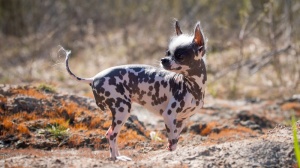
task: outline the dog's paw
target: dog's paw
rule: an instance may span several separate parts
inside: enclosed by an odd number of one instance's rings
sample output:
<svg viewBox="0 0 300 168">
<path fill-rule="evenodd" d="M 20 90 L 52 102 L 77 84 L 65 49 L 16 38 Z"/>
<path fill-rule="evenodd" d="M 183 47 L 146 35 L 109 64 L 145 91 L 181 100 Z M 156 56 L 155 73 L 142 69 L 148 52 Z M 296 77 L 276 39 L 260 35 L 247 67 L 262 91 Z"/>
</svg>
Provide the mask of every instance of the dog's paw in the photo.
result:
<svg viewBox="0 0 300 168">
<path fill-rule="evenodd" d="M 174 140 L 176 139 L 172 140 L 173 141 L 169 140 L 168 146 L 167 149 L 170 151 L 175 151 L 176 149 L 178 140 Z"/>
<path fill-rule="evenodd" d="M 118 156 L 117 155 L 116 160 L 125 161 L 132 161 L 132 159 L 126 156 Z"/>
<path fill-rule="evenodd" d="M 108 158 L 108 160 L 113 161 L 119 161 L 117 160 L 122 161 L 126 161 L 124 162 L 128 161 L 132 161 L 132 159 L 126 156 L 115 156 L 117 157 L 112 157 Z"/>
</svg>

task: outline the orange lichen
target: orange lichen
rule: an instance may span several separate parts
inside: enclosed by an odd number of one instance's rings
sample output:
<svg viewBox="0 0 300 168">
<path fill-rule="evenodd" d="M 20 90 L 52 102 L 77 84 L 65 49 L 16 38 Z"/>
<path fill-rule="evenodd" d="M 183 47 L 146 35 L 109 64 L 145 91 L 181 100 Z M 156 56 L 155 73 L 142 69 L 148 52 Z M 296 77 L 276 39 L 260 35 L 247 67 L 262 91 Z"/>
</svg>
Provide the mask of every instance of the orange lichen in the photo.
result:
<svg viewBox="0 0 300 168">
<path fill-rule="evenodd" d="M 17 130 L 20 132 L 18 133 L 26 134 L 30 134 L 30 132 L 28 128 L 22 123 L 18 125 Z"/>
<path fill-rule="evenodd" d="M 97 116 L 95 117 L 93 117 L 91 121 L 89 127 L 88 125 L 89 129 L 99 128 L 98 127 L 102 124 L 100 123 L 104 120 L 103 119 Z"/>
<path fill-rule="evenodd" d="M 107 120 L 103 123 L 102 127 L 104 128 L 108 128 L 107 129 L 111 126 L 112 123 L 111 120 Z"/>
<path fill-rule="evenodd" d="M 200 135 L 205 136 L 211 133 L 214 127 L 215 129 L 217 124 L 216 122 L 211 122 L 207 124 L 206 127 L 205 126 L 200 133 Z M 203 127 L 202 125 L 201 127 L 200 125 L 200 131 L 202 126 Z"/>
<path fill-rule="evenodd" d="M 249 134 L 250 135 L 256 135 L 257 133 L 252 130 L 248 128 L 239 126 L 240 127 L 232 128 L 221 129 L 219 133 L 212 133 L 209 135 L 209 139 L 217 140 L 223 138 L 223 139 L 225 138 L 229 139 L 232 138 L 237 139 L 235 138 L 239 135 Z"/>
<path fill-rule="evenodd" d="M 13 125 L 13 123 L 9 118 L 5 118 L 7 119 L 4 119 L 2 125 L 3 123 L 4 128 L 8 130 L 12 129 Z"/>
<path fill-rule="evenodd" d="M 7 98 L 5 97 L 0 96 L 0 102 L 6 103 L 7 102 Z"/>
<path fill-rule="evenodd" d="M 84 123 L 79 123 L 77 124 L 76 124 L 72 127 L 75 128 L 77 130 L 88 130 L 87 124 L 86 126 Z"/>
<path fill-rule="evenodd" d="M 120 133 L 118 141 L 121 143 L 124 143 L 128 141 L 144 141 L 146 138 L 143 136 L 138 134 L 136 131 L 132 130 L 126 130 L 126 133 L 123 133 L 121 130 L 121 133 Z"/>
<path fill-rule="evenodd" d="M 47 97 L 46 95 L 40 92 L 35 89 L 31 88 L 26 88 L 28 89 L 14 89 L 13 88 L 12 93 L 17 94 L 29 96 L 34 97 L 38 99 L 46 99 Z"/>
<path fill-rule="evenodd" d="M 300 113 L 300 103 L 296 102 L 292 102 L 290 103 L 286 103 L 281 106 L 282 109 L 287 111 L 288 110 L 294 110 L 296 112 Z"/>
<path fill-rule="evenodd" d="M 84 138 L 80 135 L 75 134 L 71 136 L 70 137 L 68 141 L 71 145 L 76 146 L 80 146 L 80 145 L 84 140 Z"/>
</svg>

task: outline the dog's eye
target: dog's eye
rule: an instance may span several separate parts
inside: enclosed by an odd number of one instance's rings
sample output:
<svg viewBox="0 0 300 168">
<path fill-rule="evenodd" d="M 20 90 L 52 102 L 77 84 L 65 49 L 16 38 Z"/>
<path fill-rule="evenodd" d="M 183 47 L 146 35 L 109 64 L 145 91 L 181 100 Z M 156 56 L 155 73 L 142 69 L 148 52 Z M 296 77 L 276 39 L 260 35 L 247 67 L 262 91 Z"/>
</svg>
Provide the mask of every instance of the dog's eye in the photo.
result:
<svg viewBox="0 0 300 168">
<path fill-rule="evenodd" d="M 175 54 L 175 59 L 178 60 L 182 60 L 184 57 L 185 56 L 181 54 L 177 54 L 176 56 Z"/>
<path fill-rule="evenodd" d="M 169 50 L 166 51 L 166 56 L 170 56 L 171 54 Z"/>
</svg>

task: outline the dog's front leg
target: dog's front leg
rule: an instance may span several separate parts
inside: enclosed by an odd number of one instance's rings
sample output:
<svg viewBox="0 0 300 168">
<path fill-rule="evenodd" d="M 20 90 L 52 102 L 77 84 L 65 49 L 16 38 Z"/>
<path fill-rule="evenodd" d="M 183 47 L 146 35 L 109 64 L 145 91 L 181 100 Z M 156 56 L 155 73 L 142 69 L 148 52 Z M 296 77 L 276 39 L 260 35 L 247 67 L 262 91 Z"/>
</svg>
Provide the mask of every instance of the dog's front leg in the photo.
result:
<svg viewBox="0 0 300 168">
<path fill-rule="evenodd" d="M 173 110 L 171 106 L 164 111 L 162 115 L 164 119 L 165 125 L 167 132 L 169 145 L 168 143 L 168 150 L 173 151 L 175 150 L 177 145 L 178 139 L 178 137 L 179 131 L 176 126 L 177 120 L 176 121 L 177 113 L 175 110 Z"/>
</svg>

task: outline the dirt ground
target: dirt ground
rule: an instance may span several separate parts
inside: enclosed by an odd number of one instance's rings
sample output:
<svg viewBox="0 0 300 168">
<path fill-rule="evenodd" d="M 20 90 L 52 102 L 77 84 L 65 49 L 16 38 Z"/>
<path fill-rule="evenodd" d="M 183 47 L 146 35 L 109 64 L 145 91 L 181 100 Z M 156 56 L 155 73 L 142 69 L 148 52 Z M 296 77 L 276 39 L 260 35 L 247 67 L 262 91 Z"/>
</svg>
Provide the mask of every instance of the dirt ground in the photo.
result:
<svg viewBox="0 0 300 168">
<path fill-rule="evenodd" d="M 130 157 L 134 160 L 127 162 L 118 161 L 114 162 L 107 159 L 108 151 L 92 151 L 89 149 L 84 148 L 78 149 L 57 149 L 49 151 L 34 149 L 23 149 L 17 150 L 7 149 L 1 150 L 1 156 L 0 165 L 7 167 L 296 167 L 293 150 L 293 142 L 290 129 L 288 128 L 277 128 L 266 134 L 258 137 L 210 145 L 203 144 L 199 141 L 199 137 L 194 137 L 191 143 L 188 142 L 184 145 L 180 145 L 176 151 L 172 152 L 162 149 L 154 151 L 150 149 L 144 148 L 145 151 L 137 150 L 123 150 L 120 152 Z"/>
<path fill-rule="evenodd" d="M 64 95 L 38 87 L 28 86 L 17 86 L 1 85 L 0 90 L 1 129 L 0 144 L 0 167 L 297 167 L 293 147 L 293 139 L 290 124 L 290 118 L 292 114 L 299 118 L 300 110 L 300 99 L 296 96 L 289 99 L 272 101 L 266 100 L 238 100 L 232 101 L 215 99 L 208 97 L 204 108 L 190 119 L 179 140 L 177 150 L 172 152 L 166 151 L 167 139 L 162 118 L 146 111 L 138 105 L 134 105 L 131 117 L 125 125 L 120 135 L 119 144 L 121 154 L 133 159 L 127 162 L 118 161 L 114 162 L 109 159 L 108 145 L 103 136 L 108 126 L 107 122 L 110 118 L 109 112 L 102 112 L 94 104 L 93 99 L 71 95 Z M 59 124 L 67 127 L 66 133 L 57 135 L 50 131 Z M 150 136 L 150 132 L 155 132 L 161 140 Z M 95 117 L 99 117 L 96 123 Z M 300 128 L 299 122 L 296 128 Z"/>
</svg>

